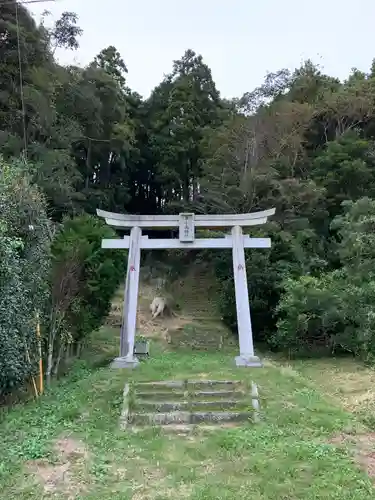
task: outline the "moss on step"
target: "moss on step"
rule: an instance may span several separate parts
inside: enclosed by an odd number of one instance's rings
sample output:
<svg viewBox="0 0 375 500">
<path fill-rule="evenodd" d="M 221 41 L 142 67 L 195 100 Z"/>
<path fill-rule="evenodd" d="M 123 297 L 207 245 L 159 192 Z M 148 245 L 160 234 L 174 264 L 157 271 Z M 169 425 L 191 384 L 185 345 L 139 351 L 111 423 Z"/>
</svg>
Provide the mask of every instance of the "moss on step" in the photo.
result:
<svg viewBox="0 0 375 500">
<path fill-rule="evenodd" d="M 254 416 L 254 412 L 248 385 L 236 380 L 214 380 L 197 379 L 191 380 L 148 382 L 139 383 L 132 388 L 134 402 L 129 420 L 132 425 L 150 425 L 195 424 L 208 423 L 241 422 L 246 421 Z"/>
</svg>

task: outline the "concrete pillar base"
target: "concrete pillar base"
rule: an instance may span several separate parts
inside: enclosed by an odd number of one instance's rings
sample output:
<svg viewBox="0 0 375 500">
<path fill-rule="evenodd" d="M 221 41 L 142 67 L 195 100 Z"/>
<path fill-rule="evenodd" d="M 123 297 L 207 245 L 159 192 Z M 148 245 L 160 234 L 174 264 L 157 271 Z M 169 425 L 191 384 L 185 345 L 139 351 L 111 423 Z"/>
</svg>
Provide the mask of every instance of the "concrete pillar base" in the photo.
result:
<svg viewBox="0 0 375 500">
<path fill-rule="evenodd" d="M 132 369 L 137 367 L 139 363 L 139 360 L 134 356 L 130 357 L 118 357 L 113 360 L 111 364 L 111 368 L 121 368 Z"/>
<path fill-rule="evenodd" d="M 237 367 L 261 367 L 263 366 L 261 362 L 259 357 L 255 356 L 240 355 L 240 356 L 235 357 L 235 363 Z"/>
</svg>

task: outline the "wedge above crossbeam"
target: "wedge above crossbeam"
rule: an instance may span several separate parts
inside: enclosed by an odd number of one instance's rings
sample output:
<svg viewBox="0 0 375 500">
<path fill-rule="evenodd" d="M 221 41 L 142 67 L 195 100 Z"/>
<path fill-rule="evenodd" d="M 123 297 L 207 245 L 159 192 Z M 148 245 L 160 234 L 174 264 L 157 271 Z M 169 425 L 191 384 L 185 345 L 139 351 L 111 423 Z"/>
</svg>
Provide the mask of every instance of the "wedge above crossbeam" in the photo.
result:
<svg viewBox="0 0 375 500">
<path fill-rule="evenodd" d="M 197 249 L 214 248 L 221 249 L 233 247 L 233 238 L 230 236 L 223 238 L 203 238 L 197 239 L 191 242 L 182 242 L 177 239 L 149 239 L 148 236 L 142 236 L 140 242 L 141 249 Z M 102 249 L 129 249 L 131 242 L 130 236 L 126 236 L 121 239 L 102 239 Z M 271 238 L 252 238 L 248 236 L 243 236 L 243 244 L 244 248 L 271 248 Z"/>
</svg>

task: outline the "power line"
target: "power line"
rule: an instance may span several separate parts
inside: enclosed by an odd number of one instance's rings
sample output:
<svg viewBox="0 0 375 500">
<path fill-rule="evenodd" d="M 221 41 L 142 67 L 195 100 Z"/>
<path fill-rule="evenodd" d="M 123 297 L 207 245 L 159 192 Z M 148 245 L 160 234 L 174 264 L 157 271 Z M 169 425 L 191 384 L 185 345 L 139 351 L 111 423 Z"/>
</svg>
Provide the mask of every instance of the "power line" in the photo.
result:
<svg viewBox="0 0 375 500">
<path fill-rule="evenodd" d="M 28 146 L 27 141 L 26 118 L 26 114 L 24 94 L 23 85 L 23 72 L 22 68 L 21 45 L 19 13 L 18 9 L 20 4 L 27 4 L 49 2 L 56 0 L 23 0 L 15 2 L 15 14 L 16 19 L 17 39 L 18 64 L 19 66 L 19 78 L 21 106 L 22 118 L 23 137 L 24 147 L 24 158 L 27 162 L 27 152 Z M 8 1 L 0 1 L 0 5 L 13 4 L 14 2 Z"/>
<path fill-rule="evenodd" d="M 23 136 L 24 142 L 24 153 L 25 159 L 27 162 L 27 144 L 26 121 L 26 117 L 24 96 L 23 87 L 23 79 L 22 62 L 21 55 L 20 32 L 20 28 L 18 10 L 18 4 L 16 1 L 15 10 L 16 17 L 17 39 L 17 43 L 18 57 L 19 67 L 20 93 L 22 113 Z"/>
<path fill-rule="evenodd" d="M 18 3 L 16 4 L 28 4 L 41 3 L 52 2 L 56 2 L 56 0 L 20 0 L 16 2 L 15 2 L 11 0 L 0 0 L 0 6 L 2 5 Z"/>
</svg>

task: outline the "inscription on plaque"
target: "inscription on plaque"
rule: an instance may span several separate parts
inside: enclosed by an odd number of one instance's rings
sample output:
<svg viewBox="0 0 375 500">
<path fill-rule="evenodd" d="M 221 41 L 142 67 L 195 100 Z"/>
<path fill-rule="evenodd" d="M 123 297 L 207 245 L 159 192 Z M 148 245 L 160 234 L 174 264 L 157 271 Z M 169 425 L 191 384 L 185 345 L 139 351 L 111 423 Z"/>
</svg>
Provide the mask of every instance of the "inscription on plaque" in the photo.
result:
<svg viewBox="0 0 375 500">
<path fill-rule="evenodd" d="M 180 217 L 179 230 L 179 240 L 182 242 L 193 242 L 195 238 L 194 215 L 193 213 L 183 213 L 178 217 Z"/>
</svg>

